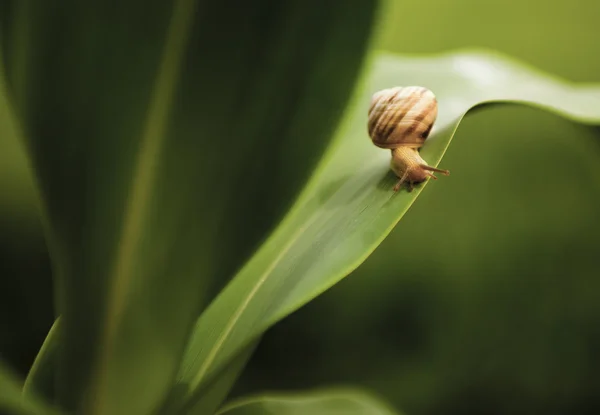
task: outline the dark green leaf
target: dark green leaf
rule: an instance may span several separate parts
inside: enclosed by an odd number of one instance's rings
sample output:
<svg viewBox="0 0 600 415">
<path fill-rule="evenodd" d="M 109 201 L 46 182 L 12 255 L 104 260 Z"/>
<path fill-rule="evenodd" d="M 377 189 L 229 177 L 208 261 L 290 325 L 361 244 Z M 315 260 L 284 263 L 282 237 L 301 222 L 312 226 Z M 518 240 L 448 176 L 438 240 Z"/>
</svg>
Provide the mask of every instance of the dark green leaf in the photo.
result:
<svg viewBox="0 0 600 415">
<path fill-rule="evenodd" d="M 41 195 L 48 244 L 53 263 L 58 312 L 61 316 L 61 344 L 58 362 L 58 399 L 68 410 L 93 414 L 144 414 L 156 409 L 171 387 L 190 329 L 211 295 L 244 260 L 293 201 L 325 149 L 353 87 L 369 37 L 377 1 L 326 0 L 315 7 L 302 0 L 287 1 L 265 0 L 245 3 L 192 0 L 154 1 L 7 0 L 1 3 L 0 18 L 3 62 L 12 104 L 23 131 Z"/>
</svg>

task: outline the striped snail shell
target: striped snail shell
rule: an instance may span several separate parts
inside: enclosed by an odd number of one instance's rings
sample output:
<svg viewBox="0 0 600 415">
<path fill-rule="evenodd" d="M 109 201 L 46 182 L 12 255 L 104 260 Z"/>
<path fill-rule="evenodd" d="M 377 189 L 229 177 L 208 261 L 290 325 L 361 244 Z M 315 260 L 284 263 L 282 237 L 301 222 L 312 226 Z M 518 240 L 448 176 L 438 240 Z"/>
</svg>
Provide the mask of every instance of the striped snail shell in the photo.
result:
<svg viewBox="0 0 600 415">
<path fill-rule="evenodd" d="M 400 179 L 394 187 L 395 192 L 405 183 L 409 183 L 409 189 L 412 190 L 413 184 L 422 182 L 429 178 L 437 179 L 431 172 L 439 172 L 445 175 L 449 175 L 448 171 L 435 168 L 430 166 L 421 158 L 419 151 L 428 137 L 437 118 L 438 110 L 437 99 L 430 89 L 418 86 L 410 86 L 406 87 L 393 87 L 376 92 L 372 97 L 368 115 L 368 132 L 373 143 L 378 147 L 392 150 L 391 168 Z"/>
<path fill-rule="evenodd" d="M 373 95 L 369 111 L 368 126 L 370 137 L 376 146 L 387 149 L 392 149 L 402 146 L 421 147 L 428 136 L 437 118 L 438 108 L 436 97 L 429 89 L 417 86 L 397 87 L 381 90 Z"/>
</svg>

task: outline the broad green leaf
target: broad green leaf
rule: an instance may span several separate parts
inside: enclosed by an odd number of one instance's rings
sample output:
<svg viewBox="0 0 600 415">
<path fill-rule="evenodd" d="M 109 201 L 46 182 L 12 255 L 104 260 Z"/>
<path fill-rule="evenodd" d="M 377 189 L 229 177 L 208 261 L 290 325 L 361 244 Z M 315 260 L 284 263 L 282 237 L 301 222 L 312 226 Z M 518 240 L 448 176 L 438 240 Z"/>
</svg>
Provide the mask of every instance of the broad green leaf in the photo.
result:
<svg viewBox="0 0 600 415">
<path fill-rule="evenodd" d="M 286 394 L 271 394 L 263 396 L 241 399 L 226 406 L 216 414 L 220 415 L 302 415 L 306 414 L 317 415 L 391 415 L 399 413 L 394 411 L 386 404 L 370 394 L 356 390 L 325 390 L 302 393 Z"/>
<path fill-rule="evenodd" d="M 41 402 L 37 398 L 31 394 L 27 396 L 23 395 L 21 391 L 21 386 L 9 369 L 5 367 L 0 361 L 0 413 L 10 415 L 60 415 L 56 409 L 52 408 Z"/>
<path fill-rule="evenodd" d="M 58 362 L 58 401 L 69 411 L 93 414 L 146 414 L 156 409 L 169 391 L 193 323 L 217 287 L 240 265 L 283 214 L 307 179 L 328 143 L 359 72 L 378 2 L 327 0 L 314 7 L 302 0 L 266 0 L 236 4 L 204 0 L 141 1 L 63 0 L 59 3 L 42 0 L 10 0 L 0 3 L 2 62 L 14 115 L 23 132 L 41 196 L 46 235 L 53 263 L 58 313 L 61 317 L 61 344 Z"/>
<path fill-rule="evenodd" d="M 438 164 L 463 116 L 473 107 L 490 102 L 511 102 L 538 106 L 577 121 L 589 123 L 600 123 L 600 85 L 574 85 L 532 69 L 502 56 L 482 51 L 463 51 L 434 57 L 398 56 L 381 53 L 375 56 L 351 111 L 346 115 L 333 146 L 293 209 L 262 247 L 220 294 L 199 319 L 178 376 L 178 382 L 188 387 L 191 395 L 206 382 L 244 346 L 259 336 L 270 326 L 330 287 L 358 266 L 388 234 L 422 191 L 424 184 L 411 193 L 391 191 L 396 179 L 388 169 L 389 153 L 372 145 L 366 133 L 367 110 L 371 95 L 377 90 L 397 85 L 423 85 L 433 90 L 439 99 L 439 119 L 422 151 L 423 158 L 434 166 Z M 435 186 L 442 186 L 451 176 L 436 181 Z"/>
</svg>

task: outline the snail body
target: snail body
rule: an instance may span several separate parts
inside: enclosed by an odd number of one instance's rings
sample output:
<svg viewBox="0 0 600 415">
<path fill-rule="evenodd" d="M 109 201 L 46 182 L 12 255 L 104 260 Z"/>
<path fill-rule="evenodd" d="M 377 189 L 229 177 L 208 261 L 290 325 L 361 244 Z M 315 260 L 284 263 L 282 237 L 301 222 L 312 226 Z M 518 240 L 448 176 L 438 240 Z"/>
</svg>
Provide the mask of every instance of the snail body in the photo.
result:
<svg viewBox="0 0 600 415">
<path fill-rule="evenodd" d="M 435 168 L 428 165 L 421 157 L 419 151 L 428 137 L 437 118 L 437 101 L 434 94 L 427 88 L 415 86 L 389 88 L 376 92 L 372 97 L 368 115 L 368 132 L 373 143 L 378 147 L 391 150 L 392 156 L 390 167 L 399 179 L 394 187 L 394 191 L 398 191 L 403 184 L 407 183 L 411 191 L 414 184 L 423 182 L 429 178 L 437 179 L 433 172 L 449 175 L 449 171 Z"/>
</svg>

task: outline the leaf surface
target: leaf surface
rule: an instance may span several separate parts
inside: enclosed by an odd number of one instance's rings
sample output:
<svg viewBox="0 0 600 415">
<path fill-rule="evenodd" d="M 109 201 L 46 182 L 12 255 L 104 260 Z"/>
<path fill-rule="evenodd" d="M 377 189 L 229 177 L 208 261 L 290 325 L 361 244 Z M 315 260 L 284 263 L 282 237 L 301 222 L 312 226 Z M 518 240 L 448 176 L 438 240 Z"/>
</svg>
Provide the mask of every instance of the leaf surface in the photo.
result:
<svg viewBox="0 0 600 415">
<path fill-rule="evenodd" d="M 418 186 L 411 194 L 405 191 L 394 193 L 391 189 L 397 180 L 389 170 L 389 153 L 372 145 L 366 131 L 368 107 L 371 95 L 377 90 L 398 85 L 423 85 L 433 90 L 439 101 L 438 120 L 421 153 L 424 159 L 435 166 L 439 163 L 464 115 L 473 108 L 488 103 L 514 103 L 538 106 L 576 121 L 593 124 L 600 124 L 600 85 L 576 85 L 547 75 L 500 55 L 484 51 L 458 51 L 438 56 L 399 56 L 383 53 L 375 54 L 362 86 L 356 95 L 353 107 L 346 115 L 332 147 L 292 210 L 257 253 L 213 302 L 198 321 L 178 376 L 178 382 L 188 388 L 191 395 L 206 382 L 242 348 L 279 320 L 303 305 L 350 273 L 381 243 L 419 195 L 425 185 Z M 452 180 L 452 176 L 439 179 L 433 186 L 444 186 L 444 181 Z"/>
</svg>

